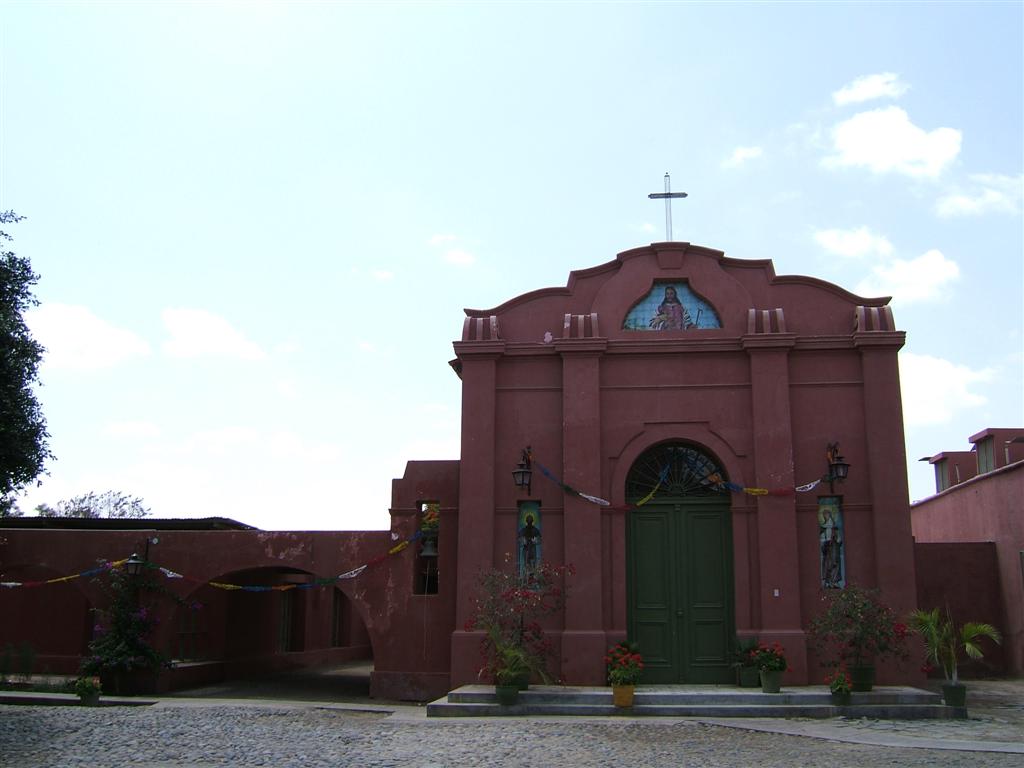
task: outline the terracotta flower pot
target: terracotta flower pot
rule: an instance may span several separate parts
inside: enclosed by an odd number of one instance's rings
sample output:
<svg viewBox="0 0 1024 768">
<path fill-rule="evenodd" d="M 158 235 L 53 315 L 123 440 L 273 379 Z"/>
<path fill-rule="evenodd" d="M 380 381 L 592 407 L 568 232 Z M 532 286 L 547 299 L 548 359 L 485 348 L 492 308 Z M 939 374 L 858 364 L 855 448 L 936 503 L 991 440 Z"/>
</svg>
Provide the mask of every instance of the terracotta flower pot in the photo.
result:
<svg viewBox="0 0 1024 768">
<path fill-rule="evenodd" d="M 613 699 L 615 707 L 629 707 L 633 706 L 635 691 L 635 685 L 612 685 Z"/>
</svg>

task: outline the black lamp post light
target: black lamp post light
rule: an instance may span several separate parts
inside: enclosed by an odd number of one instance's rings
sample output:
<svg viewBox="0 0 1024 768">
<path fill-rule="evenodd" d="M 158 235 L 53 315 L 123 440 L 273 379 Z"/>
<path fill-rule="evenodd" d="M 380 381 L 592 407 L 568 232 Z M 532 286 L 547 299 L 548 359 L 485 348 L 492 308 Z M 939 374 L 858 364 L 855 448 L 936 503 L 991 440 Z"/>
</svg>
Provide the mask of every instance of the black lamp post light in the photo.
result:
<svg viewBox="0 0 1024 768">
<path fill-rule="evenodd" d="M 136 553 L 132 553 L 129 559 L 125 562 L 125 570 L 128 575 L 132 577 L 138 576 L 141 572 L 145 565 L 145 561 Z"/>
<path fill-rule="evenodd" d="M 827 452 L 828 472 L 822 479 L 828 482 L 830 486 L 830 492 L 834 494 L 834 483 L 837 481 L 841 482 L 846 480 L 850 466 L 839 452 L 839 442 L 828 443 Z"/>
<path fill-rule="evenodd" d="M 514 482 L 517 488 L 525 488 L 527 495 L 532 495 L 531 490 L 532 474 L 530 454 L 530 448 L 528 445 L 522 452 L 521 459 L 512 473 Z"/>
</svg>

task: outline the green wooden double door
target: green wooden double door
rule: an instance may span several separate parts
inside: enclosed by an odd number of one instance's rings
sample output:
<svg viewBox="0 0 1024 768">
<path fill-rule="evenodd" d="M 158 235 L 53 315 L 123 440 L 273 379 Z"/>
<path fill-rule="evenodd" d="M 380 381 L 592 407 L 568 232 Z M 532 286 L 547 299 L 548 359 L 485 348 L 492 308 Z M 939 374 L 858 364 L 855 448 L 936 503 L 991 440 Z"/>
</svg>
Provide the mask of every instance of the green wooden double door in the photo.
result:
<svg viewBox="0 0 1024 768">
<path fill-rule="evenodd" d="M 628 636 L 638 642 L 645 662 L 644 683 L 711 683 L 732 681 L 735 675 L 731 666 L 735 632 L 731 524 L 728 496 L 673 499 L 661 497 L 629 512 L 628 543 Z"/>
</svg>

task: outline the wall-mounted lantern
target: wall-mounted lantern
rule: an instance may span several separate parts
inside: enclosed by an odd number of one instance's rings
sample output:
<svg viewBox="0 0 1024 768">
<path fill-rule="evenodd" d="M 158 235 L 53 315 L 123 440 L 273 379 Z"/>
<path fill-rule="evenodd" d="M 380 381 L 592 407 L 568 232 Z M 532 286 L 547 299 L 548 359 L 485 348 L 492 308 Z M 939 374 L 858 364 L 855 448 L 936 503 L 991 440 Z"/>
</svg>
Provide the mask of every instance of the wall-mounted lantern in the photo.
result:
<svg viewBox="0 0 1024 768">
<path fill-rule="evenodd" d="M 834 494 L 834 482 L 839 481 L 841 482 L 846 480 L 850 466 L 844 459 L 839 452 L 839 446 L 838 442 L 828 444 L 827 450 L 828 468 L 828 474 L 822 479 L 829 482 L 830 488 L 830 492 Z"/>
<path fill-rule="evenodd" d="M 134 577 L 138 576 L 146 562 L 135 553 L 133 553 L 125 563 L 125 570 L 128 575 Z"/>
<path fill-rule="evenodd" d="M 519 488 L 525 488 L 528 495 L 532 495 L 531 490 L 532 474 L 530 453 L 531 449 L 528 445 L 522 452 L 521 458 L 516 468 L 512 473 L 515 485 Z"/>
</svg>

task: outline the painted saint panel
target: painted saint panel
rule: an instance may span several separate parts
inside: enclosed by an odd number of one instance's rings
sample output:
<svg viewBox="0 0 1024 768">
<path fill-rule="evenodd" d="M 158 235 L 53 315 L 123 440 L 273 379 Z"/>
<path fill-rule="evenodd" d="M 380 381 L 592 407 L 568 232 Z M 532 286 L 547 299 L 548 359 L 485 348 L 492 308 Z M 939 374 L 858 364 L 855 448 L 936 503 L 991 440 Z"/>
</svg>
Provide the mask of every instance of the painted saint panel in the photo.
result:
<svg viewBox="0 0 1024 768">
<path fill-rule="evenodd" d="M 820 556 L 820 574 L 822 588 L 839 589 L 844 588 L 846 584 L 845 573 L 845 542 L 840 496 L 823 496 L 818 498 L 818 513 Z"/>
<path fill-rule="evenodd" d="M 632 307 L 623 322 L 623 329 L 634 331 L 670 331 L 712 329 L 720 328 L 721 324 L 718 315 L 712 306 L 697 295 L 684 280 L 679 282 L 656 282 L 649 293 Z"/>
<path fill-rule="evenodd" d="M 529 583 L 530 578 L 542 559 L 541 548 L 541 525 L 540 504 L 537 500 L 519 501 L 519 508 L 517 534 L 518 542 L 518 569 L 522 583 Z"/>
</svg>

